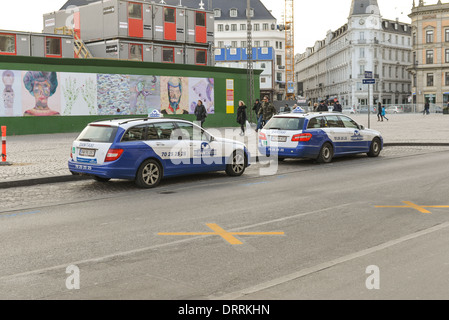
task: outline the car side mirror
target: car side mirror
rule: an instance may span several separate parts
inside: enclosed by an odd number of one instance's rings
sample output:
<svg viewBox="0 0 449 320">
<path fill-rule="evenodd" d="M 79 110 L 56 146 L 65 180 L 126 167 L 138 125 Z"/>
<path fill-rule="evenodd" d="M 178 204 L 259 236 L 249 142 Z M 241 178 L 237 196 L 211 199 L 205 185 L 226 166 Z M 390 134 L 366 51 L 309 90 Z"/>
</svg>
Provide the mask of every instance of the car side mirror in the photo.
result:
<svg viewBox="0 0 449 320">
<path fill-rule="evenodd" d="M 211 142 L 215 141 L 215 138 L 212 136 L 209 137 L 209 142 Z"/>
<path fill-rule="evenodd" d="M 359 125 L 359 129 L 362 130 L 366 129 L 365 128 L 363 125 Z"/>
</svg>

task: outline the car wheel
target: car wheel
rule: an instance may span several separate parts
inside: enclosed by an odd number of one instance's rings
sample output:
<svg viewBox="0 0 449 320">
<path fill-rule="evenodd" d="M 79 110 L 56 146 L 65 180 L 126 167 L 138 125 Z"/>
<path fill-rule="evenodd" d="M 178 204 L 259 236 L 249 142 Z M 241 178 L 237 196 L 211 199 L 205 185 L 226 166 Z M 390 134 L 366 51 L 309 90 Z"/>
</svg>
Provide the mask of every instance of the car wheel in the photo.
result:
<svg viewBox="0 0 449 320">
<path fill-rule="evenodd" d="M 240 150 L 236 150 L 238 151 L 234 151 L 234 152 L 230 158 L 227 165 L 226 166 L 226 173 L 230 176 L 241 176 L 244 172 L 246 168 L 246 161 L 244 153 Z"/>
<path fill-rule="evenodd" d="M 371 144 L 370 149 L 370 151 L 366 154 L 370 157 L 378 157 L 381 151 L 381 142 L 379 138 L 374 138 Z"/>
<path fill-rule="evenodd" d="M 98 182 L 107 182 L 111 179 L 109 178 L 104 178 L 97 176 L 93 176 L 93 179 L 97 181 Z"/>
<path fill-rule="evenodd" d="M 162 168 L 160 164 L 154 160 L 150 159 L 143 162 L 139 168 L 137 172 L 136 179 L 135 181 L 137 185 L 142 188 L 153 188 L 158 186 L 162 178 L 163 174 Z"/>
<path fill-rule="evenodd" d="M 333 155 L 333 148 L 331 144 L 327 142 L 322 146 L 318 157 L 317 160 L 320 163 L 329 163 L 332 161 Z"/>
</svg>

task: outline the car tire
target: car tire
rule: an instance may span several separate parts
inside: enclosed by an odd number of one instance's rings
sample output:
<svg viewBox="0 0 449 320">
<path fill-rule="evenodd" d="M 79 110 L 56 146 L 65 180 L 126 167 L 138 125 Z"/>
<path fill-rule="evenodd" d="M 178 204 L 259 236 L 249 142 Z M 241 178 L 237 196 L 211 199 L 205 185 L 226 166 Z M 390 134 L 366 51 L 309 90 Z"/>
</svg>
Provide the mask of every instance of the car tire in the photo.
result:
<svg viewBox="0 0 449 320">
<path fill-rule="evenodd" d="M 142 188 L 153 188 L 158 186 L 161 180 L 163 175 L 163 171 L 161 165 L 156 161 L 152 159 L 148 159 L 143 162 L 138 169 L 135 181 L 136 185 Z"/>
<path fill-rule="evenodd" d="M 333 147 L 329 142 L 325 142 L 327 143 L 324 143 L 321 149 L 318 157 L 317 160 L 318 163 L 328 163 L 332 162 L 333 156 Z"/>
<path fill-rule="evenodd" d="M 104 183 L 110 181 L 110 178 L 105 178 L 97 176 L 93 176 L 93 179 L 97 181 L 98 182 L 100 182 Z"/>
<path fill-rule="evenodd" d="M 244 152 L 240 150 L 235 150 L 229 159 L 227 164 L 226 167 L 226 172 L 229 176 L 233 176 L 234 177 L 243 175 L 244 172 L 246 168 L 246 165 L 247 161 Z"/>
<path fill-rule="evenodd" d="M 366 154 L 370 157 L 378 157 L 381 151 L 381 142 L 379 138 L 374 138 L 371 144 L 370 149 L 370 151 Z"/>
</svg>

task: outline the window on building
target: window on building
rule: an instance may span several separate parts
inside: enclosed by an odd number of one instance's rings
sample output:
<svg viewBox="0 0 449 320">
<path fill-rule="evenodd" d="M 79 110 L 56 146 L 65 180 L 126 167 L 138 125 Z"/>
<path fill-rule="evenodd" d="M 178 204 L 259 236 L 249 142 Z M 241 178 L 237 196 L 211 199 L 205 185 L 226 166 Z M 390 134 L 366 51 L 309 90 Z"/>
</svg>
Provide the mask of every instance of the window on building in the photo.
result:
<svg viewBox="0 0 449 320">
<path fill-rule="evenodd" d="M 247 41 L 241 41 L 241 46 L 242 48 L 246 48 L 247 46 Z"/>
<path fill-rule="evenodd" d="M 360 58 L 365 58 L 365 48 L 360 48 Z"/>
<path fill-rule="evenodd" d="M 432 73 L 428 73 L 430 74 L 427 74 L 427 86 L 433 86 L 434 84 L 434 75 Z"/>
<path fill-rule="evenodd" d="M 449 49 L 446 49 L 445 52 L 445 63 L 449 63 Z"/>
<path fill-rule="evenodd" d="M 261 83 L 266 83 L 266 78 L 264 77 L 261 78 Z"/>
<path fill-rule="evenodd" d="M 175 23 L 176 21 L 176 19 L 175 8 L 164 8 L 164 22 Z"/>
<path fill-rule="evenodd" d="M 195 51 L 195 64 L 200 65 L 206 65 L 207 63 L 207 50 L 198 49 L 196 50 Z"/>
<path fill-rule="evenodd" d="M 240 24 L 240 31 L 246 31 L 247 27 L 247 25 L 245 24 Z"/>
<path fill-rule="evenodd" d="M 282 55 L 276 55 L 276 64 L 277 66 L 281 66 L 282 64 Z"/>
<path fill-rule="evenodd" d="M 426 64 L 433 64 L 434 62 L 434 54 L 433 50 L 427 50 L 426 53 Z"/>
<path fill-rule="evenodd" d="M 223 24 L 218 24 L 217 27 L 217 31 L 219 32 L 223 32 L 224 31 L 224 27 Z"/>
<path fill-rule="evenodd" d="M 445 29 L 445 42 L 449 42 L 449 28 L 447 29 Z"/>
<path fill-rule="evenodd" d="M 263 44 L 264 47 L 269 47 L 270 45 L 270 41 L 264 41 Z"/>
<path fill-rule="evenodd" d="M 237 17 L 238 11 L 236 8 L 232 8 L 230 11 L 230 17 Z"/>
<path fill-rule="evenodd" d="M 269 24 L 267 23 L 265 23 L 261 26 L 263 26 L 263 31 L 269 31 Z"/>
<path fill-rule="evenodd" d="M 138 19 L 142 19 L 142 5 L 140 4 L 133 3 L 129 3 L 128 6 L 128 16 L 129 18 Z"/>
<path fill-rule="evenodd" d="M 260 41 L 254 41 L 254 47 L 260 47 Z"/>
<path fill-rule="evenodd" d="M 278 72 L 277 74 L 276 72 L 276 80 L 278 81 L 282 81 L 282 73 Z"/>
<path fill-rule="evenodd" d="M 434 39 L 434 34 L 433 30 L 427 30 L 426 33 L 426 43 L 432 43 L 434 42 L 433 37 Z"/>
<path fill-rule="evenodd" d="M 0 54 L 16 54 L 16 36 L 11 34 L 0 34 Z"/>
<path fill-rule="evenodd" d="M 449 86 L 449 72 L 446 72 L 445 75 L 445 86 Z"/>
<path fill-rule="evenodd" d="M 195 13 L 196 19 L 196 26 L 205 27 L 206 27 L 206 13 L 204 12 L 197 12 Z"/>
<path fill-rule="evenodd" d="M 214 9 L 214 17 L 218 18 L 221 17 L 221 9 Z"/>
<path fill-rule="evenodd" d="M 237 41 L 231 41 L 231 46 L 232 48 L 236 48 L 237 46 Z"/>
<path fill-rule="evenodd" d="M 130 60 L 134 60 L 143 61 L 143 45 L 137 44 L 130 44 L 129 49 L 129 58 Z"/>
<path fill-rule="evenodd" d="M 231 31 L 237 31 L 237 24 L 231 24 Z"/>
<path fill-rule="evenodd" d="M 252 17 L 254 17 L 254 9 L 252 8 L 250 8 L 249 16 Z M 246 10 L 246 17 L 248 17 L 248 10 Z"/>
<path fill-rule="evenodd" d="M 218 41 L 217 46 L 219 48 L 224 48 L 224 41 Z"/>
<path fill-rule="evenodd" d="M 164 47 L 162 50 L 162 62 L 167 63 L 174 63 L 174 59 L 175 55 L 174 52 L 174 48 L 170 47 Z"/>
<path fill-rule="evenodd" d="M 254 31 L 260 31 L 260 25 L 258 24 L 254 24 L 253 27 L 254 27 Z"/>
<path fill-rule="evenodd" d="M 49 57 L 60 57 L 62 56 L 61 47 L 61 40 L 60 38 L 50 37 L 46 37 L 46 56 Z"/>
</svg>

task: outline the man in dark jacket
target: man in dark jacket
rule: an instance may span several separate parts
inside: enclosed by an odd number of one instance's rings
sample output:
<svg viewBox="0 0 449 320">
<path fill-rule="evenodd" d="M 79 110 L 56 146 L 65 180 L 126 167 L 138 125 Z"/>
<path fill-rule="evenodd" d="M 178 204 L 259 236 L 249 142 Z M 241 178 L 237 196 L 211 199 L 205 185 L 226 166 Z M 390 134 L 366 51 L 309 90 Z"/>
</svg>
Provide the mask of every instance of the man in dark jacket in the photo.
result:
<svg viewBox="0 0 449 320">
<path fill-rule="evenodd" d="M 264 125 L 277 113 L 276 109 L 274 106 L 269 100 L 268 96 L 265 96 L 262 104 L 262 108 L 259 111 L 259 115 L 260 115 L 264 116 L 262 117 Z"/>
<path fill-rule="evenodd" d="M 201 100 L 198 100 L 197 106 L 195 108 L 194 113 L 196 117 L 196 120 L 201 123 L 201 127 L 203 128 L 203 125 L 207 116 L 207 111 Z"/>
<path fill-rule="evenodd" d="M 255 103 L 252 109 L 255 112 L 257 120 L 257 125 L 256 132 L 260 129 L 262 128 L 262 116 L 259 116 L 259 112 L 261 108 L 262 107 L 260 102 L 259 99 L 256 99 Z"/>
<path fill-rule="evenodd" d="M 342 110 L 342 107 L 338 100 L 337 99 L 334 103 L 333 110 L 335 112 L 340 112 L 341 114 Z"/>
<path fill-rule="evenodd" d="M 324 103 L 324 101 L 321 101 L 316 111 L 319 112 L 328 112 L 328 108 Z"/>
</svg>

